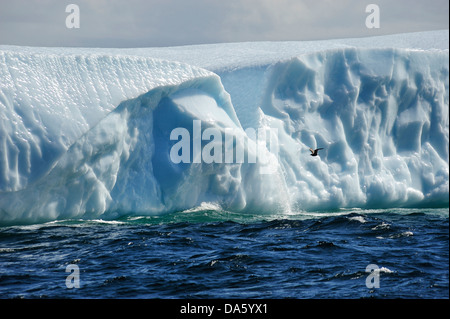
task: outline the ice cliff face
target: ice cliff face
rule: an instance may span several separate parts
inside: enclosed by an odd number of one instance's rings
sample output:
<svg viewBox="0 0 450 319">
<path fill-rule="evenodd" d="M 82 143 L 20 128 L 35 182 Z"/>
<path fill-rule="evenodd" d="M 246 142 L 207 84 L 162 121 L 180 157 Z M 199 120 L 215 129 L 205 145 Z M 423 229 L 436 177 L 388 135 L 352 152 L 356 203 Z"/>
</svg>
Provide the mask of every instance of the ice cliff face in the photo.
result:
<svg viewBox="0 0 450 319">
<path fill-rule="evenodd" d="M 134 98 L 156 88 L 163 92 L 165 88 L 187 85 L 193 85 L 189 80 L 209 77 L 216 78 L 210 82 L 219 82 L 217 76 L 205 70 L 178 63 L 137 57 L 96 55 L 44 54 L 23 53 L 5 50 L 0 52 L 1 93 L 0 98 L 0 139 L 2 146 L 0 169 L 0 191 L 15 191 L 25 188 L 30 182 L 34 182 L 49 171 L 59 157 L 79 138 L 112 111 L 123 101 Z"/>
<path fill-rule="evenodd" d="M 123 214 L 158 214 L 192 208 L 204 202 L 212 202 L 232 211 L 281 212 L 350 207 L 448 206 L 449 184 L 449 83 L 448 50 L 431 50 L 344 47 L 299 53 L 295 48 L 281 60 L 263 53 L 259 60 L 239 64 L 239 57 L 233 57 L 233 67 L 210 64 L 209 70 L 189 64 L 153 58 L 154 49 L 134 55 L 117 50 L 99 52 L 95 50 L 43 49 L 0 47 L 0 223 L 34 222 L 68 218 L 114 218 Z M 230 149 L 256 161 L 194 161 L 195 147 L 213 149 L 224 155 Z M 173 163 L 171 151 L 179 139 L 171 139 L 171 133 L 179 127 L 189 135 L 191 162 Z M 265 129 L 276 132 L 275 148 L 265 144 L 252 132 Z M 194 53 L 200 57 L 206 52 L 222 50 L 228 46 L 200 46 L 189 57 L 179 53 L 179 59 L 188 63 Z M 309 156 L 309 147 L 323 147 L 319 157 Z M 229 128 L 235 133 L 230 145 L 225 142 Z M 195 123 L 201 123 L 200 135 L 196 135 Z M 176 54 L 170 50 L 165 54 L 175 60 Z M 267 50 L 268 43 L 261 43 L 261 49 Z M 246 44 L 253 49 L 259 44 Z"/>
<path fill-rule="evenodd" d="M 323 205 L 333 207 L 351 206 L 380 207 L 427 205 L 439 205 L 448 203 L 448 53 L 396 50 L 391 49 L 369 50 L 344 49 L 305 55 L 274 66 L 263 97 L 261 107 L 264 114 L 280 121 L 286 134 L 301 150 L 300 155 L 289 151 L 294 147 L 286 148 L 286 154 L 279 157 L 283 167 L 289 167 L 286 179 L 295 192 L 293 196 L 306 206 L 313 208 Z M 324 147 L 320 162 L 315 159 L 302 159 L 309 145 L 313 147 Z"/>
</svg>

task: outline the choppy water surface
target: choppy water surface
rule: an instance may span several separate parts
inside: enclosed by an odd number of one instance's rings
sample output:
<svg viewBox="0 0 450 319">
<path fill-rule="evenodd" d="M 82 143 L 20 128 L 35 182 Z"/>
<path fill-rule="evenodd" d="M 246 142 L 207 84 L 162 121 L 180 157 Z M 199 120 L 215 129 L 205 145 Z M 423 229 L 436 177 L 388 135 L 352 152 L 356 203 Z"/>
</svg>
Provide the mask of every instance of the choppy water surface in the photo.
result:
<svg viewBox="0 0 450 319">
<path fill-rule="evenodd" d="M 305 213 L 283 216 L 236 214 L 215 210 L 200 209 L 156 217 L 129 217 L 111 221 L 92 220 L 88 221 L 75 220 L 33 225 L 0 227 L 0 298 L 368 298 L 449 298 L 449 209 L 347 210 L 329 212 Z M 374 278 L 375 273 L 366 272 L 366 267 L 371 264 L 378 266 L 378 277 Z M 75 268 L 79 270 L 79 277 L 72 276 L 77 272 L 65 272 Z M 80 287 L 67 288 L 74 285 L 77 277 Z M 376 283 L 378 278 L 379 288 L 366 286 Z"/>
</svg>

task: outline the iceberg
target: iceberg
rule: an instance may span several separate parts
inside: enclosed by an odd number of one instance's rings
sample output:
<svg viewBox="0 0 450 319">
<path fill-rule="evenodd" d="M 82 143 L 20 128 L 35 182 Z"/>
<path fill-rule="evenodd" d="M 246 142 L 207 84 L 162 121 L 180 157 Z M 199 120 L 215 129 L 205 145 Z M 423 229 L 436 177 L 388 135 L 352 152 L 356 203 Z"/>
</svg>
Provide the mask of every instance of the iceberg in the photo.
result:
<svg viewBox="0 0 450 319">
<path fill-rule="evenodd" d="M 301 211 L 355 207 L 367 208 L 392 207 L 447 207 L 449 203 L 449 69 L 448 34 L 448 30 L 371 38 L 300 42 L 268 42 L 217 44 L 167 48 L 118 49 L 0 47 L 0 224 L 31 223 L 74 218 L 97 218 L 112 219 L 127 215 L 153 215 L 193 209 L 207 203 L 228 211 L 286 214 Z M 316 158 L 310 156 L 309 147 L 324 147 Z"/>
</svg>

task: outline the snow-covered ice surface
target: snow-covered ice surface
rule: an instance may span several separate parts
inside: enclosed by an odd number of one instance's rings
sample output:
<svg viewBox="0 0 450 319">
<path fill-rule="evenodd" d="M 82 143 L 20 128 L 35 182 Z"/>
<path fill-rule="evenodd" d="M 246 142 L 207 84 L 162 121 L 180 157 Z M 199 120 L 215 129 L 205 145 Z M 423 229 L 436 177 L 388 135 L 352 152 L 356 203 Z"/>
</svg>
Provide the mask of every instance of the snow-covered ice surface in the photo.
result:
<svg viewBox="0 0 450 319">
<path fill-rule="evenodd" d="M 367 38 L 320 41 L 235 43 L 159 48 L 119 49 L 0 47 L 0 224 L 27 223 L 69 218 L 114 218 L 129 214 L 150 215 L 190 209 L 208 202 L 230 211 L 287 213 L 310 210 L 356 207 L 447 207 L 449 202 L 449 41 L 448 30 Z M 176 141 L 169 137 L 174 128 L 186 128 L 195 145 L 194 121 L 200 121 L 202 130 L 213 128 L 222 133 L 231 128 L 240 136 L 247 137 L 241 145 L 236 136 L 235 148 L 242 147 L 246 156 L 256 156 L 256 162 L 212 163 L 174 163 L 169 156 Z M 264 128 L 278 129 L 276 152 L 257 141 L 247 130 Z M 309 155 L 309 147 L 324 147 L 317 158 Z"/>
</svg>

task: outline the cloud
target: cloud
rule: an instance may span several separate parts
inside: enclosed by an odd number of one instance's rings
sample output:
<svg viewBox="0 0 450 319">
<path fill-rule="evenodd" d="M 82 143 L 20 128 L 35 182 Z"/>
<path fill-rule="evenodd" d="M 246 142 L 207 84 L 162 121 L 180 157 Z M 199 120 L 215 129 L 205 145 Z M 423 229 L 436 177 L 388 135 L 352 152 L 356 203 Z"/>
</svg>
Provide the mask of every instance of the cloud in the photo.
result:
<svg viewBox="0 0 450 319">
<path fill-rule="evenodd" d="M 447 0 L 379 0 L 366 2 L 358 0 L 231 0 L 128 0 L 39 0 L 32 1 L 16 0 L 14 1 L 2 1 L 0 5 L 0 44 L 51 46 L 133 47 L 178 45 L 222 42 L 294 40 L 304 40 L 351 37 L 440 29 L 448 29 L 448 13 L 449 5 Z M 380 6 L 381 28 L 368 30 L 365 26 L 365 5 L 374 2 Z M 67 29 L 65 25 L 66 14 L 65 7 L 71 3 L 76 3 L 80 8 L 81 29 Z"/>
</svg>

